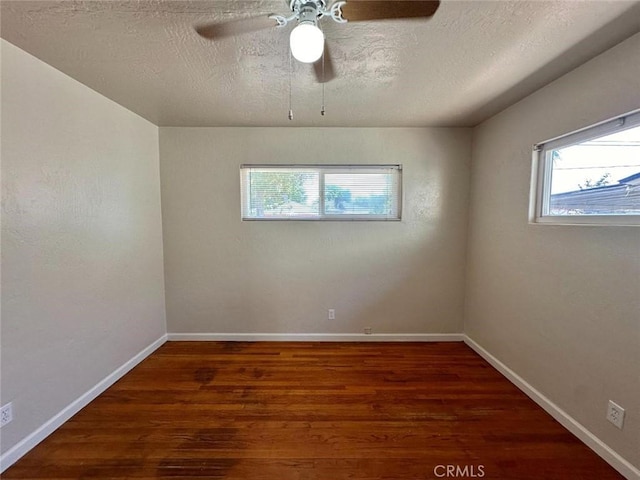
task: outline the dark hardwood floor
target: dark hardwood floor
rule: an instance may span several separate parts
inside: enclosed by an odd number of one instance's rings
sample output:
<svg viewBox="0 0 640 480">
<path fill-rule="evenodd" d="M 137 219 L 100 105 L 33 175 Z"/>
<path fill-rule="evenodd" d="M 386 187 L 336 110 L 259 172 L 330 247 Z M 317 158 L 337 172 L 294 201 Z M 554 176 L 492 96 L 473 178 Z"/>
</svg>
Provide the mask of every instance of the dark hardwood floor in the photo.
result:
<svg viewBox="0 0 640 480">
<path fill-rule="evenodd" d="M 114 479 L 171 478 L 283 480 L 387 480 L 451 478 L 521 479 L 618 479 L 622 477 L 463 343 L 256 343 L 168 342 L 4 473 L 4 479 Z"/>
</svg>

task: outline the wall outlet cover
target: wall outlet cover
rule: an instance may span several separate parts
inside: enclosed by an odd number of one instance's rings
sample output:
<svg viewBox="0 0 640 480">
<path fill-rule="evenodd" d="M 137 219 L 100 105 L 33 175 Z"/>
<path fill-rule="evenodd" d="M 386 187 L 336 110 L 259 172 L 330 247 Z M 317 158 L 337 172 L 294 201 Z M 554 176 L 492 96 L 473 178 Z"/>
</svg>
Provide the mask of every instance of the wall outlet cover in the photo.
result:
<svg viewBox="0 0 640 480">
<path fill-rule="evenodd" d="M 625 411 L 621 406 L 610 400 L 608 404 L 607 412 L 606 416 L 607 420 L 617 427 L 617 428 L 621 429 L 623 428 Z"/>
<path fill-rule="evenodd" d="M 12 411 L 12 403 L 10 402 L 0 408 L 0 427 L 2 427 L 11 422 L 13 418 Z"/>
</svg>

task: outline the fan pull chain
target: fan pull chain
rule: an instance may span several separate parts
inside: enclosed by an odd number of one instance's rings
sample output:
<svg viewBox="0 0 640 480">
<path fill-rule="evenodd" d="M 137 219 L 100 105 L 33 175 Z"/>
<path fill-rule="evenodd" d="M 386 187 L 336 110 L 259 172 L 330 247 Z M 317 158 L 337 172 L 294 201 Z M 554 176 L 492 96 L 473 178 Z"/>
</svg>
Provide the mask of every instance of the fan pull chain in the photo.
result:
<svg viewBox="0 0 640 480">
<path fill-rule="evenodd" d="M 291 122 L 293 119 L 292 98 L 292 55 L 290 47 L 289 49 L 289 109 L 288 118 Z"/>
<path fill-rule="evenodd" d="M 322 101 L 321 112 L 321 116 L 325 116 L 325 52 L 323 49 L 322 60 Z"/>
<path fill-rule="evenodd" d="M 322 95 L 321 116 L 325 116 L 325 61 L 326 45 L 323 46 L 322 57 L 322 91 Z M 322 31 L 322 26 L 318 24 L 318 29 L 319 27 L 322 32 L 324 37 L 324 31 Z"/>
</svg>

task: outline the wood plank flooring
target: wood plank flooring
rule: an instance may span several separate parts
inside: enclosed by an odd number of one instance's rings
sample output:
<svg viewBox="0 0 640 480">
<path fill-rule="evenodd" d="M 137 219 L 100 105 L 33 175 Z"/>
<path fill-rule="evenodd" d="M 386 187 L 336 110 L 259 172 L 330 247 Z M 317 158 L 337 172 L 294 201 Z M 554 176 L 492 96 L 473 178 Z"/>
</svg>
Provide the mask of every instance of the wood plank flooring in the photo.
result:
<svg viewBox="0 0 640 480">
<path fill-rule="evenodd" d="M 322 480 L 427 479 L 446 478 L 447 468 L 459 478 L 512 479 L 618 479 L 622 477 L 463 343 L 262 343 L 168 342 L 3 474 L 4 479 L 153 479 Z"/>
</svg>

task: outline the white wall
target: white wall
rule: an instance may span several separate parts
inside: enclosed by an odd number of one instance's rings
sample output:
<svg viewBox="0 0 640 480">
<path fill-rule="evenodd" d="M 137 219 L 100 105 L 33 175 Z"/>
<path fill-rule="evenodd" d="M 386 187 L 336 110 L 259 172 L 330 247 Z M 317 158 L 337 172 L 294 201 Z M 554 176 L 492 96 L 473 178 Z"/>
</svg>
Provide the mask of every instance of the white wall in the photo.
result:
<svg viewBox="0 0 640 480">
<path fill-rule="evenodd" d="M 2 68 L 2 302 L 1 403 L 13 402 L 14 421 L 1 429 L 3 454 L 72 402 L 165 333 L 165 324 L 157 127 L 3 40 L 1 44 Z"/>
<path fill-rule="evenodd" d="M 527 223 L 532 145 L 539 142 L 640 107 L 640 38 L 638 34 L 485 122 L 474 130 L 465 332 L 634 465 L 640 466 L 640 227 L 593 227 L 532 225 Z M 604 419 L 609 398 L 626 408 L 625 428 L 621 432 Z"/>
<path fill-rule="evenodd" d="M 208 128 L 160 128 L 160 144 L 168 331 L 186 333 L 362 333 L 365 326 L 371 326 L 374 333 L 461 333 L 462 324 L 470 143 L 470 129 Z M 404 167 L 404 217 L 402 222 L 241 222 L 239 168 L 242 163 L 298 163 L 401 163 Z M 336 308 L 336 321 L 327 321 L 327 308 Z"/>
</svg>

